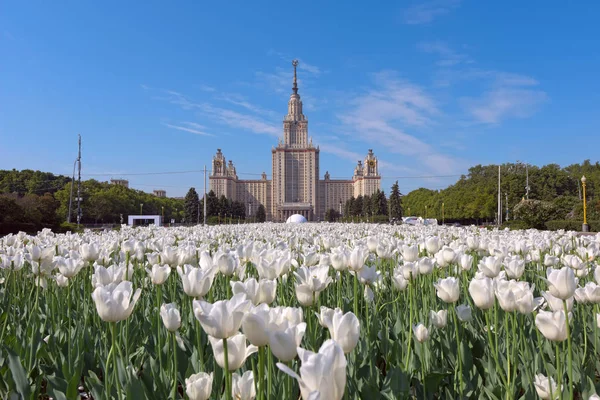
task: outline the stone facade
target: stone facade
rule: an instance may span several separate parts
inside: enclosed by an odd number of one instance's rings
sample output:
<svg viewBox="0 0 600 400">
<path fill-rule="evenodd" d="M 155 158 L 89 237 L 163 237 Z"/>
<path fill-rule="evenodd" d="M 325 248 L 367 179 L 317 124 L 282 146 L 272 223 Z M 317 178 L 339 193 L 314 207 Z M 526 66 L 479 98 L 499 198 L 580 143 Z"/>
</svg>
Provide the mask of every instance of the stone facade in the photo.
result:
<svg viewBox="0 0 600 400">
<path fill-rule="evenodd" d="M 380 189 L 381 178 L 378 171 L 378 161 L 371 148 L 363 161 L 359 160 L 351 180 L 333 180 L 327 171 L 320 181 L 319 161 L 320 153 L 319 147 L 314 145 L 308 135 L 308 121 L 303 113 L 301 97 L 298 93 L 296 71 L 297 61 L 293 60 L 294 69 L 293 92 L 288 103 L 288 112 L 283 121 L 283 136 L 276 147 L 272 147 L 272 180 L 267 180 L 267 176 L 264 172 L 259 180 L 239 180 L 232 160 L 227 161 L 220 148 L 212 159 L 210 178 L 210 188 L 219 197 L 223 195 L 232 200 L 242 202 L 247 206 L 246 213 L 251 216 L 255 214 L 260 204 L 264 205 L 268 221 L 283 222 L 292 214 L 301 214 L 311 221 L 323 220 L 325 213 L 330 208 L 342 213 L 345 202 L 352 197 L 370 195 Z"/>
</svg>

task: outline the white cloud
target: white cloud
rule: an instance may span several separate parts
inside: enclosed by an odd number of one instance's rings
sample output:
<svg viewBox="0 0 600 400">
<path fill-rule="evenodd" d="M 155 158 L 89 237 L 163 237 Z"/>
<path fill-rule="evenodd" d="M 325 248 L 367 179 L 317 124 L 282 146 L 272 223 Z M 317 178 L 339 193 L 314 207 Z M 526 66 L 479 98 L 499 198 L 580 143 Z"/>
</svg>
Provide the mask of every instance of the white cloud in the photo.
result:
<svg viewBox="0 0 600 400">
<path fill-rule="evenodd" d="M 204 132 L 205 127 L 196 123 L 188 122 L 184 122 L 180 125 L 176 125 L 167 123 L 163 123 L 163 125 L 172 129 L 183 131 L 195 134 L 205 136 L 214 136 L 214 135 Z"/>
<path fill-rule="evenodd" d="M 466 112 L 474 118 L 477 123 L 496 124 L 507 118 L 524 118 L 533 115 L 541 105 L 548 100 L 548 95 L 542 90 L 537 88 L 538 81 L 530 77 L 517 74 L 494 71 L 477 71 L 480 75 L 489 79 L 490 87 L 478 97 L 464 97 L 459 100 Z"/>
<path fill-rule="evenodd" d="M 466 64 L 474 62 L 468 55 L 457 52 L 451 48 L 445 43 L 441 41 L 434 41 L 432 42 L 421 42 L 416 45 L 418 49 L 426 53 L 436 54 L 441 58 L 437 61 L 437 65 L 441 67 L 451 67 L 462 63 Z"/>
<path fill-rule="evenodd" d="M 404 10 L 403 17 L 405 23 L 414 25 L 421 24 L 426 24 L 431 22 L 437 17 L 448 13 L 460 5 L 460 0 L 432 0 L 416 5 Z"/>
<path fill-rule="evenodd" d="M 388 152 L 399 154 L 410 157 L 413 164 L 422 164 L 416 168 L 424 167 L 435 173 L 446 173 L 459 170 L 462 166 L 460 162 L 451 157 L 439 153 L 430 145 L 405 131 L 405 127 L 428 127 L 436 124 L 435 118 L 441 114 L 433 98 L 417 85 L 396 78 L 393 73 L 383 72 L 374 75 L 376 86 L 365 94 L 356 98 L 352 103 L 348 111 L 338 115 L 344 126 L 344 131 L 366 142 L 384 149 Z"/>
<path fill-rule="evenodd" d="M 539 90 L 520 88 L 502 87 L 488 91 L 478 98 L 464 98 L 462 101 L 466 111 L 472 115 L 478 123 L 496 124 L 507 118 L 512 117 L 524 118 L 531 116 L 548 97 L 544 91 Z"/>
<path fill-rule="evenodd" d="M 278 138 L 281 134 L 281 129 L 274 124 L 271 123 L 253 115 L 238 112 L 228 109 L 218 107 L 208 104 L 204 104 L 200 106 L 200 113 L 221 123 L 233 127 L 248 130 L 254 133 L 261 134 L 267 134 Z"/>
</svg>

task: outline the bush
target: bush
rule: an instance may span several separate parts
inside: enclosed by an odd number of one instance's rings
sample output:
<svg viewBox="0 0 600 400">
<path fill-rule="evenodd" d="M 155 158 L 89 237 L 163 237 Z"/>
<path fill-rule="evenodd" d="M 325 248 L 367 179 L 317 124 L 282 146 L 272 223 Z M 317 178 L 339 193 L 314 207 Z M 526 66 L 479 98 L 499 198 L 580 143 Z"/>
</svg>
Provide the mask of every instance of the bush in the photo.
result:
<svg viewBox="0 0 600 400">
<path fill-rule="evenodd" d="M 502 228 L 508 228 L 511 230 L 524 230 L 532 228 L 529 224 L 524 221 L 520 220 L 510 220 L 503 223 Z"/>
<path fill-rule="evenodd" d="M 77 224 L 74 223 L 62 222 L 58 228 L 57 227 L 57 232 L 60 233 L 72 232 L 74 233 L 79 231 L 82 229 L 78 229 Z"/>
<path fill-rule="evenodd" d="M 556 207 L 550 202 L 535 200 L 523 200 L 514 207 L 514 212 L 513 214 L 516 220 L 524 221 L 528 226 L 540 229 L 544 229 L 545 225 L 545 222 L 551 220 L 555 214 Z"/>
<path fill-rule="evenodd" d="M 550 220 L 552 221 L 547 221 L 545 225 L 548 230 L 552 230 L 554 231 L 558 230 L 577 231 L 581 231 L 583 222 L 579 220 Z M 597 221 L 587 221 L 591 232 L 597 232 L 600 228 L 600 221 L 596 220 Z"/>
</svg>

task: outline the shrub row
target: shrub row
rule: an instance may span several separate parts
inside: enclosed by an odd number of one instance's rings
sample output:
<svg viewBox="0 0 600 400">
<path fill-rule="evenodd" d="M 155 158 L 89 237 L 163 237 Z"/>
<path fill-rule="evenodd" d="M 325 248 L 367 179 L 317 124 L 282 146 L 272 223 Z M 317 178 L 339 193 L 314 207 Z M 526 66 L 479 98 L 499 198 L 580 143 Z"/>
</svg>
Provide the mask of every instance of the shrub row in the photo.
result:
<svg viewBox="0 0 600 400">
<path fill-rule="evenodd" d="M 580 231 L 582 230 L 582 221 L 578 220 L 552 220 L 545 223 L 546 228 L 553 231 L 557 230 Z M 592 232 L 597 232 L 600 228 L 600 221 L 596 220 L 594 221 L 588 221 L 589 229 Z"/>
</svg>

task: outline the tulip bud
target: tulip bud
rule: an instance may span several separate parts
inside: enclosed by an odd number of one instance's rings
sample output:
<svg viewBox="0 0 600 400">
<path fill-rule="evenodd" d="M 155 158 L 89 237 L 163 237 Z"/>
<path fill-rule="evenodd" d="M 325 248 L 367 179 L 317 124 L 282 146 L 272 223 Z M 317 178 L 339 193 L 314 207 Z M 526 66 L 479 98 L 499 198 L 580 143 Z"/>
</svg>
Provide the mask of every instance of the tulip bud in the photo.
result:
<svg viewBox="0 0 600 400">
<path fill-rule="evenodd" d="M 456 307 L 456 311 L 458 319 L 463 322 L 467 322 L 471 321 L 472 318 L 471 309 L 469 306 L 465 305 L 460 305 Z"/>
<path fill-rule="evenodd" d="M 462 270 L 467 271 L 471 269 L 473 264 L 473 256 L 467 254 L 463 254 L 460 258 L 460 262 L 461 268 Z"/>
<path fill-rule="evenodd" d="M 415 339 L 419 342 L 422 343 L 428 340 L 429 338 L 429 332 L 427 328 L 421 323 L 412 327 L 415 335 Z"/>
<path fill-rule="evenodd" d="M 470 282 L 469 287 L 469 293 L 471 296 L 475 305 L 480 309 L 485 310 L 489 309 L 493 306 L 495 302 L 494 291 L 494 284 L 493 280 L 488 277 L 484 276 L 479 279 L 474 279 Z"/>
</svg>

